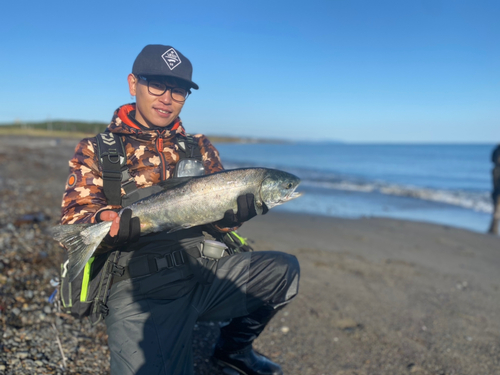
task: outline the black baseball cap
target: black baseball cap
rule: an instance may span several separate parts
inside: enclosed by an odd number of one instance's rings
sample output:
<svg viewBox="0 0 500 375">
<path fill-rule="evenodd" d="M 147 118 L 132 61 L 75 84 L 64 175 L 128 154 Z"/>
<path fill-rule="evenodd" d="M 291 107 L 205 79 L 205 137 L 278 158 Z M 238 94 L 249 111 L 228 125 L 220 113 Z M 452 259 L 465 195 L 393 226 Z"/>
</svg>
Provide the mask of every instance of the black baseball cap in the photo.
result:
<svg viewBox="0 0 500 375">
<path fill-rule="evenodd" d="M 181 53 L 177 50 L 170 46 L 160 45 L 146 45 L 136 58 L 133 65 L 132 72 L 135 75 L 150 76 L 169 76 L 180 80 L 188 84 L 190 88 L 199 89 L 198 85 L 192 81 L 192 72 L 193 70 L 191 62 Z"/>
</svg>

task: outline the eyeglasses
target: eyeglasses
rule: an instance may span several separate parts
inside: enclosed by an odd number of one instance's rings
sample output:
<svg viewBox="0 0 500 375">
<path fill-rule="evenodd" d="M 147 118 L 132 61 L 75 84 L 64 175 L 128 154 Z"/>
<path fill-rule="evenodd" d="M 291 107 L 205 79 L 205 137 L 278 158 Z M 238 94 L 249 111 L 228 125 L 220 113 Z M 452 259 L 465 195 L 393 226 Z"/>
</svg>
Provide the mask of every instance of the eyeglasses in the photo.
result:
<svg viewBox="0 0 500 375">
<path fill-rule="evenodd" d="M 152 95 L 156 96 L 160 96 L 164 94 L 168 90 L 170 91 L 172 100 L 182 103 L 185 101 L 191 92 L 190 91 L 180 87 L 167 86 L 167 83 L 161 81 L 155 78 L 148 77 L 142 76 L 137 76 L 138 79 L 147 82 L 148 88 L 148 92 Z"/>
</svg>

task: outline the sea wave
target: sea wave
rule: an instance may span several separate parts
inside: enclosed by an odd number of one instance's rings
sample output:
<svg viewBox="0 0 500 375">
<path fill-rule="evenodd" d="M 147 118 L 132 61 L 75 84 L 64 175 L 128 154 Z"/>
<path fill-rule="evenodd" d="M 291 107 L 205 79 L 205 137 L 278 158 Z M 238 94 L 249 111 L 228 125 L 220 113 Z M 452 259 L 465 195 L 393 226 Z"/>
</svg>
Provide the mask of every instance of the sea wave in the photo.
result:
<svg viewBox="0 0 500 375">
<path fill-rule="evenodd" d="M 411 186 L 404 186 L 379 182 L 363 183 L 348 181 L 331 182 L 325 181 L 318 181 L 303 179 L 302 184 L 306 186 L 312 186 L 347 191 L 352 191 L 368 193 L 375 192 L 388 195 L 408 197 L 458 206 L 473 210 L 479 212 L 490 213 L 494 210 L 489 193 L 479 192 L 471 192 L 456 190 L 448 190 L 430 189 Z"/>
<path fill-rule="evenodd" d="M 347 191 L 352 191 L 364 193 L 378 193 L 388 195 L 406 197 L 453 205 L 473 210 L 478 212 L 491 213 L 493 209 L 490 193 L 485 191 L 472 191 L 428 188 L 415 186 L 390 183 L 383 181 L 370 181 L 356 176 L 342 175 L 313 170 L 284 168 L 277 165 L 269 167 L 285 170 L 298 176 L 302 179 L 302 186 Z M 255 166 L 248 163 L 230 163 L 225 167 L 234 168 L 251 167 Z"/>
</svg>

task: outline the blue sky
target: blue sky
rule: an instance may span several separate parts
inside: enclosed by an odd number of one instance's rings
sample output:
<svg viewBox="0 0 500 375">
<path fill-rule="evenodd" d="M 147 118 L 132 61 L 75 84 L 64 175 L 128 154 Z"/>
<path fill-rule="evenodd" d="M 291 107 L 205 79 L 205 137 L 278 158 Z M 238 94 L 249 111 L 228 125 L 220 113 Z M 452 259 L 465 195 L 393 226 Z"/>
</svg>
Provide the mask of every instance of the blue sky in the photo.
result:
<svg viewBox="0 0 500 375">
<path fill-rule="evenodd" d="M 194 66 L 193 80 L 201 87 L 187 101 L 181 116 L 188 131 L 194 133 L 316 140 L 338 140 L 356 142 L 500 142 L 500 1 L 420 0 L 378 1 L 374 0 L 246 1 L 82 1 L 10 1 L 2 5 L 0 72 L 2 71 L 0 122 L 63 119 L 109 121 L 113 112 L 119 105 L 130 102 L 126 80 L 134 59 L 146 44 L 167 44 L 173 46 L 189 58 Z"/>
</svg>

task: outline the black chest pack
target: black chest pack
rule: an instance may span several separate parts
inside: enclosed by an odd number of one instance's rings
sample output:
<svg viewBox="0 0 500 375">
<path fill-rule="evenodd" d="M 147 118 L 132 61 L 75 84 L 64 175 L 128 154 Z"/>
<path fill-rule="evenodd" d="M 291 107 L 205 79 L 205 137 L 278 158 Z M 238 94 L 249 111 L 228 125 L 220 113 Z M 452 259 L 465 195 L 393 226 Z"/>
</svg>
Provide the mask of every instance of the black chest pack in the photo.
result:
<svg viewBox="0 0 500 375">
<path fill-rule="evenodd" d="M 121 250 L 114 250 L 109 253 L 90 258 L 83 271 L 70 283 L 67 276 L 67 261 L 61 265 L 61 278 L 59 288 L 60 305 L 63 312 L 80 319 L 88 316 L 93 324 L 97 324 L 107 315 L 108 311 L 106 304 L 109 290 L 114 277 L 123 278 L 124 270 L 118 264 Z M 103 180 L 103 188 L 108 204 L 125 207 L 159 192 L 165 188 L 158 185 L 138 189 L 134 179 L 129 172 L 125 150 L 121 137 L 113 133 L 101 133 L 96 136 L 97 144 L 97 157 L 101 168 Z M 179 160 L 175 166 L 174 177 L 181 177 L 201 175 L 205 173 L 203 165 L 201 151 L 196 139 L 190 135 L 177 135 L 176 142 L 178 146 Z M 225 243 L 231 252 L 252 251 L 246 240 L 235 232 L 224 234 L 219 234 L 219 240 Z M 122 189 L 126 193 L 122 196 Z"/>
</svg>

